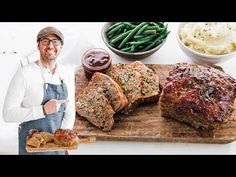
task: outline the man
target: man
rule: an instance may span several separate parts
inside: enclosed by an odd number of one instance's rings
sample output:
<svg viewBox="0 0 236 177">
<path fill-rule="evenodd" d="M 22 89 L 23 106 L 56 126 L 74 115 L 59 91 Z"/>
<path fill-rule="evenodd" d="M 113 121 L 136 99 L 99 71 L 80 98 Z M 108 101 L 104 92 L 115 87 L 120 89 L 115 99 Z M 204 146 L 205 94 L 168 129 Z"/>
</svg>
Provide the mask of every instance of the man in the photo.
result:
<svg viewBox="0 0 236 177">
<path fill-rule="evenodd" d="M 3 117 L 6 122 L 20 122 L 19 131 L 19 154 L 22 155 L 51 155 L 56 154 L 61 155 L 66 153 L 63 151 L 44 152 L 36 153 L 26 153 L 26 140 L 30 130 L 35 129 L 39 131 L 44 131 L 54 133 L 56 129 L 60 128 L 65 129 L 72 129 L 74 124 L 75 118 L 74 93 L 75 88 L 74 83 L 74 72 L 67 69 L 65 66 L 58 64 L 57 58 L 61 51 L 64 41 L 64 36 L 59 30 L 54 27 L 47 27 L 38 32 L 37 39 L 38 49 L 40 53 L 40 59 L 23 67 L 18 69 L 9 86 L 5 100 L 3 110 Z"/>
</svg>

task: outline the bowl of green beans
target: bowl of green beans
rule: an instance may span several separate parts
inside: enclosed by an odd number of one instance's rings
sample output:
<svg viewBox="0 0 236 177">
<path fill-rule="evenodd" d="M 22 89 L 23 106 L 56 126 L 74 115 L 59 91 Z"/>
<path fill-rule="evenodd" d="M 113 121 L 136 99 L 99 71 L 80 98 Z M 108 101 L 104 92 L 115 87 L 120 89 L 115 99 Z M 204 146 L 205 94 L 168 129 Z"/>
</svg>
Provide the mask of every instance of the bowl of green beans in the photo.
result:
<svg viewBox="0 0 236 177">
<path fill-rule="evenodd" d="M 168 29 L 168 24 L 164 24 L 164 22 L 108 22 L 103 26 L 102 31 L 102 38 L 107 47 L 112 51 L 118 55 L 122 57 L 136 60 L 137 59 L 142 59 L 147 57 L 151 55 L 161 48 L 165 42 L 170 32 Z"/>
</svg>

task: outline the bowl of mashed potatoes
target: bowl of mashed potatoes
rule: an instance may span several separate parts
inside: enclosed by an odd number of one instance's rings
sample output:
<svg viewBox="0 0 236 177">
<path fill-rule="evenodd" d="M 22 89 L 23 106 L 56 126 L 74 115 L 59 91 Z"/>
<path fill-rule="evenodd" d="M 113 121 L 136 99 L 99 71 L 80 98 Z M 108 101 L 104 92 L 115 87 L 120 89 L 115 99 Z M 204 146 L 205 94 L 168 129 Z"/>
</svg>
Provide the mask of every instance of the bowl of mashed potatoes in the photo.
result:
<svg viewBox="0 0 236 177">
<path fill-rule="evenodd" d="M 177 29 L 177 38 L 179 45 L 184 52 L 192 59 L 194 63 L 203 64 L 214 64 L 226 61 L 231 58 L 236 54 L 236 23 L 216 22 L 195 22 L 193 23 L 180 23 Z"/>
</svg>

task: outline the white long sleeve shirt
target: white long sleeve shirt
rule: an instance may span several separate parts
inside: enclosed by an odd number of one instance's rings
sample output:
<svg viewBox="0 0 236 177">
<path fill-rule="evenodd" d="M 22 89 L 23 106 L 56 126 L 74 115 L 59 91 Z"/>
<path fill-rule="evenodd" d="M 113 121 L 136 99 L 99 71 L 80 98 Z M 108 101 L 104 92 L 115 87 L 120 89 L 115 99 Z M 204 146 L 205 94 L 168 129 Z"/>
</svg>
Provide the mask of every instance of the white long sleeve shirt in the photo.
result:
<svg viewBox="0 0 236 177">
<path fill-rule="evenodd" d="M 20 123 L 45 117 L 42 108 L 41 104 L 44 96 L 44 90 L 43 86 L 45 81 L 52 84 L 61 84 L 60 77 L 62 78 L 67 87 L 68 93 L 68 98 L 69 102 L 67 104 L 64 117 L 62 121 L 62 125 L 61 128 L 66 129 L 72 129 L 74 125 L 75 117 L 75 88 L 74 71 L 63 65 L 59 64 L 57 66 L 56 71 L 53 75 L 48 68 L 42 68 L 35 63 L 31 63 L 18 69 L 16 73 L 11 81 L 6 95 L 4 104 L 3 109 L 3 117 L 6 122 L 18 122 Z"/>
</svg>

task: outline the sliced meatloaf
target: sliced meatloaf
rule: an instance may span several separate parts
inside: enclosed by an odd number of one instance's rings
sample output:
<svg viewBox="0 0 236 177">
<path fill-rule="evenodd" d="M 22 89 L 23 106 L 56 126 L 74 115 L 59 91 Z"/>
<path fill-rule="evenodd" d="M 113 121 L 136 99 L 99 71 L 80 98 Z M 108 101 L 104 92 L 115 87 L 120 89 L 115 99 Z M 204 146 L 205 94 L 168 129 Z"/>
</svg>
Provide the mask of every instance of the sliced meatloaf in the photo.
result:
<svg viewBox="0 0 236 177">
<path fill-rule="evenodd" d="M 106 97 L 102 88 L 94 85 L 88 85 L 83 91 L 78 94 L 78 99 L 76 103 L 76 110 L 79 115 L 86 118 L 91 123 L 104 131 L 108 131 L 111 130 L 114 123 L 113 114 L 114 116 L 115 112 L 112 107 L 107 97 Z"/>
<path fill-rule="evenodd" d="M 129 103 L 128 104 L 121 112 L 127 114 L 130 112 L 132 112 L 137 105 L 142 102 L 143 102 L 143 96 L 141 92 L 141 82 L 142 82 L 141 78 L 141 74 L 133 69 L 132 67 L 126 64 L 113 64 L 107 74 L 120 85 L 124 92 L 127 98 Z"/>
<path fill-rule="evenodd" d="M 142 63 L 138 61 L 137 61 L 130 64 L 113 64 L 112 66 L 107 73 L 110 77 L 118 83 L 124 91 L 125 94 L 128 99 L 128 105 L 120 112 L 127 114 L 133 111 L 139 104 L 143 102 L 156 101 L 158 100 L 159 90 L 159 79 L 157 75 L 150 69 Z"/>
<path fill-rule="evenodd" d="M 143 96 L 145 102 L 157 101 L 159 96 L 160 91 L 159 86 L 159 79 L 158 75 L 154 73 L 155 72 L 146 66 L 146 65 L 139 61 L 136 61 L 130 64 L 131 68 L 132 67 L 141 74 L 141 92 Z"/>
<path fill-rule="evenodd" d="M 160 102 L 162 114 L 167 117 L 173 118 L 179 121 L 187 123 L 191 125 L 196 128 L 207 130 L 213 130 L 229 120 L 229 117 L 232 113 L 234 109 L 233 107 L 234 101 L 236 97 L 236 80 L 227 74 L 219 70 L 207 65 L 192 65 L 184 63 L 178 63 L 174 68 L 169 74 L 167 78 L 160 97 Z"/>
<path fill-rule="evenodd" d="M 121 87 L 112 79 L 109 76 L 99 72 L 96 72 L 91 79 L 91 80 L 89 83 L 89 85 L 93 85 L 96 87 L 100 87 L 103 89 L 104 93 L 107 97 L 113 108 L 115 112 L 117 112 L 123 108 L 128 104 L 128 101 Z"/>
</svg>

